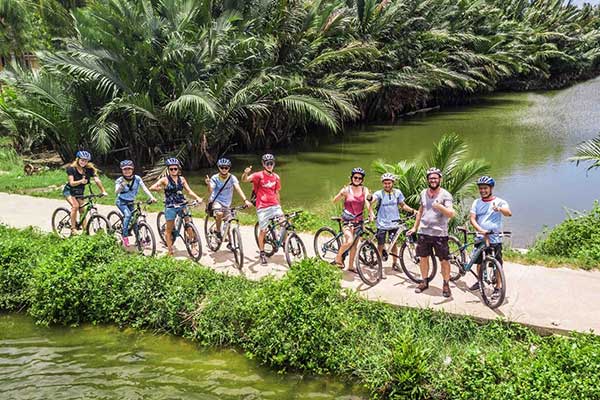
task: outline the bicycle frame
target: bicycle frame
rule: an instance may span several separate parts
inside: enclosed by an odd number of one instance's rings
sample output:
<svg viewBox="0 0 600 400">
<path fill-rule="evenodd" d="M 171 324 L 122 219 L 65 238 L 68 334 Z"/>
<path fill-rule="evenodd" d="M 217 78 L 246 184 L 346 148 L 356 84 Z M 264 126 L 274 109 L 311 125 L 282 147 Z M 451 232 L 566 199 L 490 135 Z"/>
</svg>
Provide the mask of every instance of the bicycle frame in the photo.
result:
<svg viewBox="0 0 600 400">
<path fill-rule="evenodd" d="M 97 195 L 92 194 L 91 195 L 83 196 L 77 198 L 87 199 L 88 201 L 83 204 L 79 207 L 79 212 L 80 216 L 78 221 L 77 222 L 78 229 L 84 226 L 84 223 L 88 215 L 93 209 L 95 212 L 96 208 L 93 199 Z M 81 211 L 83 208 L 83 212 Z"/>
</svg>

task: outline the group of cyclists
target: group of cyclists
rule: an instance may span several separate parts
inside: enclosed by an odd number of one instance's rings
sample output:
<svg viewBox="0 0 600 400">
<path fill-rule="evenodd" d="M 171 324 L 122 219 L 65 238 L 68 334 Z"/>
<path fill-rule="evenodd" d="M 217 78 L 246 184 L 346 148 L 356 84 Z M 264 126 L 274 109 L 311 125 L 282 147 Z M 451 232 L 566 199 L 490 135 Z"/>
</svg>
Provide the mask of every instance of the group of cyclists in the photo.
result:
<svg viewBox="0 0 600 400">
<path fill-rule="evenodd" d="M 396 177 L 390 173 L 381 174 L 382 188 L 372 193 L 363 184 L 366 174 L 363 168 L 352 168 L 349 182 L 333 198 L 333 203 L 343 200 L 343 210 L 341 216 L 343 231 L 343 240 L 332 264 L 352 272 L 358 243 L 354 240 L 357 229 L 364 223 L 364 214 L 367 213 L 369 221 L 375 221 L 377 229 L 376 235 L 379 252 L 388 238 L 399 233 L 400 209 L 415 216 L 414 225 L 406 233 L 411 237 L 417 234 L 416 252 L 422 277 L 427 277 L 429 270 L 429 258 L 435 256 L 440 260 L 443 281 L 442 292 L 443 297 L 451 297 L 448 234 L 449 221 L 456 215 L 451 194 L 442 188 L 443 174 L 440 169 L 433 167 L 425 171 L 428 187 L 420 193 L 420 204 L 417 211 L 406 204 L 404 194 L 395 187 Z M 240 179 L 253 184 L 252 203 L 241 188 L 238 180 L 231 172 L 231 161 L 223 157 L 217 161 L 218 173 L 205 179 L 208 189 L 207 212 L 215 217 L 215 234 L 219 236 L 223 221 L 227 218 L 235 190 L 247 207 L 255 205 L 260 229 L 257 240 L 261 265 L 267 264 L 267 257 L 264 250 L 266 232 L 271 219 L 284 217 L 280 199 L 281 179 L 275 171 L 275 156 L 268 153 L 262 156 L 262 170 L 252 173 L 252 166 L 246 167 Z M 124 216 L 122 235 L 123 245 L 128 246 L 129 224 L 135 200 L 140 188 L 145 192 L 151 202 L 157 202 L 152 192 L 164 192 L 166 228 L 165 235 L 169 255 L 173 255 L 173 239 L 171 235 L 175 219 L 186 210 L 187 204 L 184 191 L 198 203 L 204 201 L 192 189 L 182 174 L 181 163 L 175 158 L 168 158 L 166 162 L 167 174 L 147 189 L 140 176 L 134 173 L 134 163 L 130 160 L 120 161 L 121 176 L 115 181 L 116 205 Z M 476 181 L 481 196 L 473 202 L 470 211 L 470 223 L 477 233 L 475 244 L 486 239 L 495 250 L 496 259 L 502 264 L 502 237 L 497 233 L 502 231 L 502 218 L 512 216 L 509 205 L 506 201 L 493 195 L 495 180 L 488 176 L 483 176 Z M 85 186 L 93 180 L 104 196 L 106 192 L 91 161 L 91 153 L 82 150 L 77 152 L 75 161 L 67 168 L 68 181 L 62 193 L 71 206 L 71 224 L 72 234 L 77 234 L 75 221 L 81 204 Z M 425 278 L 415 289 L 416 294 L 428 290 L 429 283 Z M 342 262 L 346 252 L 350 257 L 346 268 Z M 397 255 L 399 249 L 394 245 L 390 252 Z M 477 283 L 469 288 L 474 291 L 479 289 Z M 397 262 L 393 261 L 392 268 L 399 270 Z"/>
</svg>

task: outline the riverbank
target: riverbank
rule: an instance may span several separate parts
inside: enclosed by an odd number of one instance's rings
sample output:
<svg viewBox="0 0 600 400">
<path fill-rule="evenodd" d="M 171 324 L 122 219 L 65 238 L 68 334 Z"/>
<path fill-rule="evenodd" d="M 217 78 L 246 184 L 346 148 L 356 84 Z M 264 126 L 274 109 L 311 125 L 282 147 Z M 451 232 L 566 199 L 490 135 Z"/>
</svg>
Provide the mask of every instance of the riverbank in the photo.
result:
<svg viewBox="0 0 600 400">
<path fill-rule="evenodd" d="M 277 370 L 332 374 L 347 379 L 356 379 L 370 391 L 372 398 L 425 398 L 432 399 L 465 398 L 505 399 L 508 395 L 514 398 L 594 398 L 600 388 L 600 338 L 593 335 L 541 336 L 523 326 L 495 321 L 481 324 L 472 319 L 428 310 L 399 308 L 363 299 L 354 291 L 343 290 L 340 286 L 340 273 L 327 265 L 309 260 L 295 265 L 280 279 L 249 280 L 220 274 L 191 262 L 164 258 L 144 258 L 123 253 L 108 237 L 82 237 L 57 242 L 52 236 L 0 227 L 0 308 L 6 310 L 22 309 L 42 324 L 109 323 L 174 334 L 211 346 L 233 346 L 241 349 L 250 357 Z"/>
</svg>

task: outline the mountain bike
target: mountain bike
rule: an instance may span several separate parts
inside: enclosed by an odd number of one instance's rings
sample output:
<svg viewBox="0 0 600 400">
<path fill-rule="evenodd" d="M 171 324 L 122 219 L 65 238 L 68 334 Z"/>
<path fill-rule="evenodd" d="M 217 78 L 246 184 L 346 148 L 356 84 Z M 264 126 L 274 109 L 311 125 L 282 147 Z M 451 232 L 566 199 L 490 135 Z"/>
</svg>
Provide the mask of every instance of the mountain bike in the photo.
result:
<svg viewBox="0 0 600 400">
<path fill-rule="evenodd" d="M 198 261 L 202 255 L 202 248 L 201 237 L 199 232 L 193 221 L 191 212 L 189 210 L 190 207 L 194 207 L 199 204 L 197 201 L 193 201 L 188 207 L 184 207 L 177 215 L 174 224 L 174 228 L 172 234 L 173 244 L 175 244 L 176 240 L 181 237 L 184 242 L 187 251 L 189 255 L 194 261 Z M 166 231 L 166 221 L 164 211 L 160 211 L 157 216 L 157 226 L 160 239 L 166 247 L 166 239 L 165 235 Z M 187 201 L 178 206 L 188 206 Z M 183 226 L 183 235 L 182 237 L 181 230 Z"/>
<path fill-rule="evenodd" d="M 100 195 L 96 195 L 92 193 L 91 195 L 77 196 L 75 198 L 88 200 L 79 207 L 79 218 L 76 222 L 76 229 L 81 230 L 85 229 L 88 235 L 94 235 L 101 231 L 108 233 L 110 230 L 110 225 L 107 219 L 103 216 L 99 214 L 94 199 L 104 196 Z M 52 214 L 51 220 L 53 232 L 63 238 L 68 238 L 71 234 L 71 210 L 64 207 L 59 207 Z M 88 214 L 91 216 L 86 220 Z"/>
<path fill-rule="evenodd" d="M 469 241 L 467 236 L 476 236 L 478 232 L 470 232 L 464 227 L 459 227 L 458 230 L 463 233 L 463 242 L 457 250 L 451 251 L 450 256 L 450 262 L 453 267 L 451 273 L 450 280 L 455 281 L 464 276 L 467 272 L 471 272 L 478 280 L 480 293 L 485 304 L 492 309 L 499 307 L 504 302 L 506 291 L 506 282 L 502 264 L 496 258 L 496 250 L 489 240 L 489 234 L 496 234 L 502 237 L 510 237 L 511 232 L 496 232 L 488 231 L 484 236 L 484 240 L 479 242 Z M 472 270 L 473 264 L 482 256 L 482 263 L 477 273 Z M 475 245 L 472 253 L 468 256 L 466 248 Z"/>
<path fill-rule="evenodd" d="M 237 212 L 248 207 L 244 205 L 236 207 L 219 209 L 225 213 L 222 223 L 220 235 L 217 235 L 216 222 L 213 216 L 207 214 L 205 218 L 204 227 L 205 238 L 209 249 L 215 252 L 218 251 L 225 238 L 228 243 L 226 247 L 234 253 L 234 261 L 237 268 L 241 270 L 243 267 L 244 257 L 241 233 L 237 216 Z"/>
<path fill-rule="evenodd" d="M 369 286 L 373 286 L 379 282 L 383 277 L 382 258 L 378 251 L 375 239 L 376 231 L 360 222 L 355 223 L 350 223 L 355 227 L 353 243 L 342 255 L 342 260 L 344 261 L 357 241 L 362 240 L 357 250 L 357 255 L 355 259 L 355 267 L 362 281 Z M 316 256 L 321 260 L 333 263 L 342 243 L 343 237 L 343 219 L 340 217 L 331 217 L 331 220 L 338 222 L 338 233 L 328 226 L 322 227 L 316 231 L 313 244 Z"/>
<path fill-rule="evenodd" d="M 152 229 L 146 220 L 147 216 L 142 207 L 143 202 L 137 201 L 129 223 L 130 228 L 130 237 L 132 230 L 136 241 L 135 245 L 140 253 L 146 256 L 153 256 L 156 252 L 156 240 Z M 122 214 L 119 210 L 112 210 L 107 217 L 112 231 L 119 239 L 122 237 L 123 227 L 123 222 L 124 218 Z M 151 204 L 153 201 L 148 201 L 144 204 Z"/>
<path fill-rule="evenodd" d="M 266 257 L 270 257 L 274 254 L 281 248 L 283 248 L 287 264 L 291 266 L 293 262 L 302 260 L 307 257 L 307 253 L 304 243 L 295 231 L 295 228 L 291 221 L 303 211 L 297 211 L 278 217 L 274 217 L 269 220 L 268 227 L 265 236 L 264 249 Z M 258 246 L 258 238 L 260 229 L 257 221 L 254 227 L 255 240 Z"/>
</svg>

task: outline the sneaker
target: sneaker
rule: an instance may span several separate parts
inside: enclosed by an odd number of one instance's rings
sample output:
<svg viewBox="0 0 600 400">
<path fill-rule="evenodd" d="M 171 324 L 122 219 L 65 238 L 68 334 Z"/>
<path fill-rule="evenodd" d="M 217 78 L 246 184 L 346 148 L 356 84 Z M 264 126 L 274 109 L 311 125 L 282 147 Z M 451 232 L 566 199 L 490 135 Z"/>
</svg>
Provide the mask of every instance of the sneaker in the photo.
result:
<svg viewBox="0 0 600 400">
<path fill-rule="evenodd" d="M 71 232 L 71 236 L 78 236 L 83 234 L 83 230 L 72 230 Z"/>
<path fill-rule="evenodd" d="M 399 264 L 397 263 L 393 263 L 392 266 L 392 268 L 394 271 L 401 272 L 401 268 Z"/>
<path fill-rule="evenodd" d="M 451 291 L 449 285 L 450 284 L 446 281 L 443 282 L 443 286 L 442 293 L 443 297 L 447 298 L 451 297 Z"/>
<path fill-rule="evenodd" d="M 233 251 L 233 245 L 232 247 L 231 243 L 227 243 L 226 248 L 229 250 Z"/>
<path fill-rule="evenodd" d="M 217 239 L 221 241 L 222 239 L 222 233 L 218 231 L 216 231 L 215 234 L 217 238 Z"/>
<path fill-rule="evenodd" d="M 264 251 L 261 251 L 260 254 L 260 261 L 261 265 L 267 265 L 267 260 L 266 255 Z"/>
<path fill-rule="evenodd" d="M 497 300 L 500 296 L 500 289 L 496 288 L 495 288 L 491 296 L 492 301 L 493 300 Z"/>
<path fill-rule="evenodd" d="M 470 289 L 468 290 L 472 291 L 476 291 L 480 289 L 480 287 L 479 282 L 477 282 L 468 288 Z"/>
<path fill-rule="evenodd" d="M 127 237 L 123 237 L 122 239 L 122 243 L 124 247 L 128 247 L 129 245 L 129 238 Z"/>
<path fill-rule="evenodd" d="M 428 289 L 428 283 L 423 282 L 419 284 L 415 290 L 415 293 L 421 293 Z"/>
</svg>

